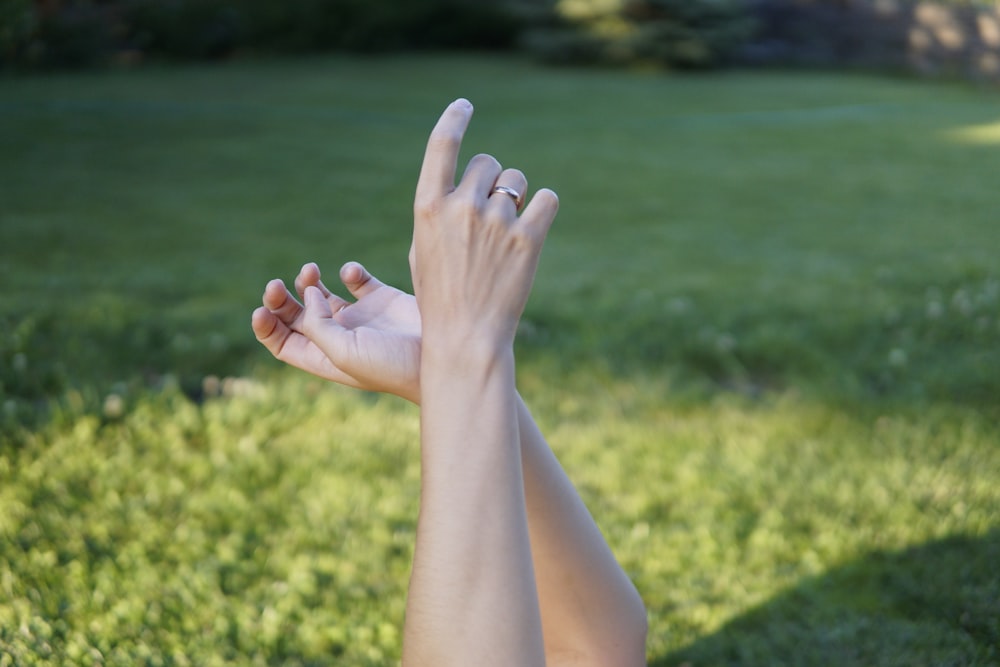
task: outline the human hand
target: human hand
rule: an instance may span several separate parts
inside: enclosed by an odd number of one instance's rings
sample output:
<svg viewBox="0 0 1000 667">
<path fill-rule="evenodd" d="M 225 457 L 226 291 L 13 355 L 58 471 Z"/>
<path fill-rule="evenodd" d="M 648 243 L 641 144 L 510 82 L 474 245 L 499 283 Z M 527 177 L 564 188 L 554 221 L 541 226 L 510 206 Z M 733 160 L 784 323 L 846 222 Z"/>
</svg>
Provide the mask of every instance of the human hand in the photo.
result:
<svg viewBox="0 0 1000 667">
<path fill-rule="evenodd" d="M 252 326 L 258 340 L 279 360 L 323 378 L 364 390 L 389 392 L 419 404 L 420 316 L 413 296 L 380 282 L 359 264 L 354 262 L 343 265 L 339 277 L 356 300 L 352 303 L 334 294 L 321 282 L 318 265 L 310 263 L 303 266 L 295 281 L 295 289 L 305 303 L 305 308 L 278 278 L 268 282 L 263 297 L 263 305 L 253 313 Z"/>
<path fill-rule="evenodd" d="M 424 344 L 441 342 L 446 347 L 471 341 L 491 346 L 510 346 L 530 291 L 544 239 L 558 209 L 558 198 L 551 190 L 541 189 L 518 217 L 520 202 L 495 188 L 509 188 L 523 195 L 528 185 L 523 174 L 515 169 L 504 169 L 492 156 L 480 154 L 472 158 L 458 186 L 454 185 L 459 150 L 473 110 L 467 100 L 457 100 L 447 107 L 431 133 L 416 190 L 414 235 L 410 258 L 416 296 L 423 324 Z"/>
</svg>

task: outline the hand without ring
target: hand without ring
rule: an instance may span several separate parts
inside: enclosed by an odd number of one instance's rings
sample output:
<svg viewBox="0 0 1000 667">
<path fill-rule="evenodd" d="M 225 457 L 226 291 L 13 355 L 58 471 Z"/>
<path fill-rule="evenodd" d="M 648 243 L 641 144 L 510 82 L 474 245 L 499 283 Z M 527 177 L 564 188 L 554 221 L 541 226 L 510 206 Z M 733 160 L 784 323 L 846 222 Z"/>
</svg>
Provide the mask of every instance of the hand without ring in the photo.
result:
<svg viewBox="0 0 1000 667">
<path fill-rule="evenodd" d="M 492 190 L 491 194 L 501 193 L 510 196 L 514 201 L 516 210 L 520 209 L 523 203 L 522 194 L 512 188 L 501 185 L 497 185 Z"/>
</svg>

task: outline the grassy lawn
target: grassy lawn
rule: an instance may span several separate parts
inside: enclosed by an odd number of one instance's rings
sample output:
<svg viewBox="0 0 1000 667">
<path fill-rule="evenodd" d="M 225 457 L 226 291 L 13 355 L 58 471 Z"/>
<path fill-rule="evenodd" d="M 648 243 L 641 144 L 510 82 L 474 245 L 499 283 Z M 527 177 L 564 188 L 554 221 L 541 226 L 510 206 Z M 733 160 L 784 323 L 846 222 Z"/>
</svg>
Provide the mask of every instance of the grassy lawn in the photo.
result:
<svg viewBox="0 0 1000 667">
<path fill-rule="evenodd" d="M 996 156 L 1000 135 L 996 93 L 963 86 L 857 76 L 784 73 L 673 77 L 652 73 L 544 69 L 515 60 L 425 57 L 416 59 L 314 60 L 3 79 L 0 89 L 0 665 L 383 665 L 396 663 L 418 490 L 417 412 L 399 401 L 330 388 L 279 367 L 258 349 L 247 324 L 265 281 L 316 259 L 332 279 L 340 262 L 357 258 L 385 280 L 407 286 L 411 194 L 426 135 L 444 104 L 462 94 L 478 107 L 465 153 L 487 152 L 561 194 L 562 209 L 548 242 L 519 343 L 522 392 L 648 604 L 652 665 L 1000 665 L 1000 241 Z"/>
</svg>

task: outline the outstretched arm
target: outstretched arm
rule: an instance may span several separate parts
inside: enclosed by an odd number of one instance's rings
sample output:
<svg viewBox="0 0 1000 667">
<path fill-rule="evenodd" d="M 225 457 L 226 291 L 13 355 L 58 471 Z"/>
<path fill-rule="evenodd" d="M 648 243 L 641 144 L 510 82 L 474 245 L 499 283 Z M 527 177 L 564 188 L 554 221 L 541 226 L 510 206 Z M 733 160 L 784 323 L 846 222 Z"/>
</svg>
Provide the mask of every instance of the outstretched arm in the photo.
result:
<svg viewBox="0 0 1000 667">
<path fill-rule="evenodd" d="M 548 665 L 640 665 L 645 663 L 644 647 L 646 626 L 645 610 L 633 586 L 623 573 L 574 488 L 553 455 L 520 397 L 514 394 L 525 500 Z M 351 262 L 341 270 L 341 278 L 356 300 L 352 304 L 332 294 L 320 281 L 317 266 L 307 263 L 294 283 L 300 296 L 310 284 L 320 290 L 313 295 L 320 324 L 311 339 L 303 333 L 305 318 L 302 307 L 279 281 L 270 282 L 264 294 L 264 307 L 254 313 L 253 324 L 258 338 L 278 358 L 319 376 L 372 390 L 382 387 L 358 381 L 373 364 L 393 378 L 379 377 L 379 384 L 395 387 L 387 390 L 419 403 L 421 399 L 419 374 L 420 318 L 414 298 L 380 283 L 359 265 Z M 360 350 L 336 326 L 354 327 L 380 328 L 383 337 L 363 336 L 363 340 L 386 344 Z M 504 177 L 516 190 L 524 192 L 523 176 L 508 169 Z M 397 345 L 417 352 L 403 355 L 388 352 Z M 361 371 L 355 367 L 365 358 Z"/>
<path fill-rule="evenodd" d="M 523 399 L 518 395 L 516 401 L 525 499 L 548 665 L 645 665 L 646 609 L 632 584 L 621 569 L 577 491 L 549 447 Z M 264 306 L 254 314 L 254 329 L 259 339 L 275 357 L 318 376 L 336 381 L 343 377 L 330 358 L 349 362 L 333 340 L 319 339 L 322 349 L 300 332 L 304 315 L 302 306 L 280 281 L 272 281 L 264 292 Z M 404 347 L 415 330 L 419 351 L 420 320 L 414 297 L 406 293 L 390 312 L 381 312 L 383 302 L 370 301 L 382 289 L 391 290 L 369 274 L 360 264 L 349 263 L 341 270 L 341 278 L 356 301 L 347 305 L 321 282 L 318 267 L 307 263 L 294 282 L 300 294 L 309 286 L 316 286 L 331 304 L 330 311 L 342 312 L 352 307 L 367 312 L 380 309 L 378 320 L 390 332 L 409 332 L 396 341 Z M 392 366 L 393 384 L 406 388 L 398 393 L 419 404 L 419 354 L 394 355 L 384 363 Z M 385 350 L 379 349 L 365 356 L 374 357 Z M 352 379 L 344 382 L 355 387 Z"/>
<path fill-rule="evenodd" d="M 645 607 L 634 586 L 620 566 L 575 488 L 549 447 L 524 402 L 518 399 L 518 419 L 525 490 L 532 550 L 542 615 L 547 660 L 549 667 L 561 665 L 638 667 L 646 664 L 645 648 L 647 623 Z"/>
<path fill-rule="evenodd" d="M 472 112 L 470 103 L 460 99 L 447 108 L 432 132 L 417 187 L 415 206 L 414 258 L 421 271 L 415 290 L 423 324 L 420 376 L 421 400 L 422 493 L 404 636 L 404 662 L 413 665 L 545 665 L 545 656 L 524 497 L 514 383 L 513 338 L 533 281 L 542 242 L 557 208 L 553 193 L 539 193 L 519 219 L 511 198 L 489 196 L 504 174 L 495 159 L 481 154 L 472 159 L 457 188 L 454 184 L 458 151 Z"/>
</svg>

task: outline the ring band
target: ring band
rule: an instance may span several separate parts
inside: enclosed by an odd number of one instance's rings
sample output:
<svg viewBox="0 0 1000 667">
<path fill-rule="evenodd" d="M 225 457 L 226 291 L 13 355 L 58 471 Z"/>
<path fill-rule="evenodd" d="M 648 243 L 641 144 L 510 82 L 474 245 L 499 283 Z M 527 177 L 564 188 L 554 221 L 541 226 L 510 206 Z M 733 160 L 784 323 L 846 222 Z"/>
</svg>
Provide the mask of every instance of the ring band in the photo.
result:
<svg viewBox="0 0 1000 667">
<path fill-rule="evenodd" d="M 501 193 L 510 196 L 514 201 L 516 209 L 520 209 L 523 202 L 521 194 L 512 188 L 501 185 L 496 185 L 493 189 L 491 194 Z"/>
</svg>

